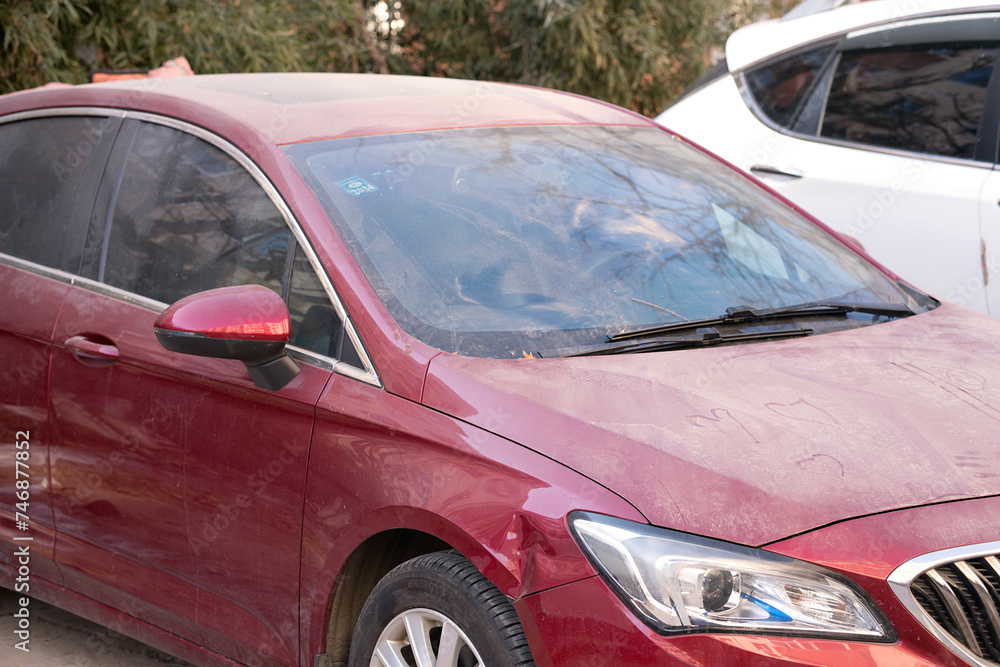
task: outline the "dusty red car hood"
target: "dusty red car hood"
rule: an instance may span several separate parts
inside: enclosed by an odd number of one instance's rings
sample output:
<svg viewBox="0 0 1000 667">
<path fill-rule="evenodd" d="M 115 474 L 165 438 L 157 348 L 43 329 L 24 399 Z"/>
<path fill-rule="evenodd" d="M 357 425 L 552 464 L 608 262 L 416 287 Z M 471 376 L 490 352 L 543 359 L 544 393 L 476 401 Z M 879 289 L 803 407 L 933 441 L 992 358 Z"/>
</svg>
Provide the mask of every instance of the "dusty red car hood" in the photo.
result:
<svg viewBox="0 0 1000 667">
<path fill-rule="evenodd" d="M 1000 494 L 1000 322 L 947 304 L 931 312 L 882 325 L 788 341 L 685 351 L 568 359 L 485 360 L 440 354 L 430 364 L 422 402 L 530 447 L 594 479 L 631 502 L 654 524 L 757 546 L 847 518 L 935 502 Z"/>
</svg>

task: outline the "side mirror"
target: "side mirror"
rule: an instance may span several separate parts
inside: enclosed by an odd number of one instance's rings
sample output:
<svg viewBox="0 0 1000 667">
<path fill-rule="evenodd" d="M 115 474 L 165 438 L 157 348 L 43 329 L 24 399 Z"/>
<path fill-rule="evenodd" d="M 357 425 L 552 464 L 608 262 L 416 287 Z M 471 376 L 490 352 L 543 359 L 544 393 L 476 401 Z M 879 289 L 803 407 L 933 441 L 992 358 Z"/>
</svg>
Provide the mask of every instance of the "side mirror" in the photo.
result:
<svg viewBox="0 0 1000 667">
<path fill-rule="evenodd" d="M 260 285 L 246 285 L 204 291 L 181 299 L 165 310 L 154 322 L 154 332 L 161 346 L 170 351 L 191 355 L 243 361 L 256 386 L 275 392 L 289 383 L 301 370 L 297 362 L 286 354 L 285 347 L 289 340 L 290 324 L 289 313 L 282 299 L 272 291 Z"/>
</svg>

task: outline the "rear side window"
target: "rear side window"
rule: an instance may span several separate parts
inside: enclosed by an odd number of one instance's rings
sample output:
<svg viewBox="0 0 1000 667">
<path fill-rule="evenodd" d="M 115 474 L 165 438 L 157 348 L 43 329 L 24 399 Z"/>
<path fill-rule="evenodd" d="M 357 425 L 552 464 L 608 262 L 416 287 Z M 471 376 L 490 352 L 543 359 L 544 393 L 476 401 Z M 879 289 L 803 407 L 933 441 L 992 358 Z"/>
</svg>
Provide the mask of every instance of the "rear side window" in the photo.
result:
<svg viewBox="0 0 1000 667">
<path fill-rule="evenodd" d="M 74 273 L 79 270 L 86 228 L 94 201 L 95 192 L 119 123 L 118 118 L 91 116 L 62 116 L 24 120 L 0 125 L 0 252 L 52 268 Z"/>
<path fill-rule="evenodd" d="M 816 97 L 812 94 L 819 86 L 823 69 L 833 50 L 833 46 L 825 46 L 777 61 L 746 73 L 745 78 L 748 90 L 759 108 L 768 119 L 784 128 L 794 129 L 800 117 L 808 115 L 807 100 Z"/>
<path fill-rule="evenodd" d="M 836 67 L 820 133 L 824 137 L 844 140 L 862 144 L 949 157 L 973 159 L 977 135 L 986 104 L 987 89 L 995 64 L 998 50 L 996 46 L 942 45 L 922 45 L 917 47 L 881 49 L 842 53 Z"/>
</svg>

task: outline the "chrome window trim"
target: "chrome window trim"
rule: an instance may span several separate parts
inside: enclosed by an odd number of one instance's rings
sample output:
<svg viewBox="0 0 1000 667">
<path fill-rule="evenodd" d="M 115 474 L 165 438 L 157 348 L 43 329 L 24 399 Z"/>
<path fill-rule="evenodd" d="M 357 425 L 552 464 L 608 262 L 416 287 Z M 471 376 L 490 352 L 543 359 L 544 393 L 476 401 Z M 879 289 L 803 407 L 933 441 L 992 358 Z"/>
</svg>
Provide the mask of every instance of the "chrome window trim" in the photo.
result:
<svg viewBox="0 0 1000 667">
<path fill-rule="evenodd" d="M 308 350 L 292 345 L 287 345 L 286 350 L 291 357 L 317 367 L 330 371 L 337 372 L 341 374 L 348 375 L 344 370 L 351 367 L 345 364 L 341 364 L 330 358 Z"/>
<path fill-rule="evenodd" d="M 336 372 L 379 388 L 384 386 L 354 325 L 312 246 L 292 212 L 274 186 L 259 167 L 245 154 L 225 139 L 201 127 L 173 118 L 147 112 L 98 107 L 60 107 L 19 112 L 0 118 L 0 124 L 28 119 L 58 116 L 77 116 L 84 115 L 114 117 L 124 120 L 133 119 L 173 128 L 195 136 L 218 148 L 246 169 L 278 209 L 313 268 L 334 308 L 344 324 L 344 330 L 366 368 L 359 369 L 338 360 L 289 345 L 289 349 L 306 360 L 313 361 Z M 73 285 L 79 285 L 93 291 L 159 312 L 163 311 L 168 305 L 106 284 L 19 259 L 0 253 L 0 262 Z"/>
<path fill-rule="evenodd" d="M 910 586 L 915 579 L 929 570 L 958 561 L 994 556 L 1000 552 L 1000 541 L 996 541 L 942 550 L 922 555 L 912 559 L 898 566 L 887 578 L 890 588 L 902 604 L 924 628 L 956 655 L 975 667 L 996 667 L 996 663 L 984 660 L 957 642 L 932 619 L 917 602 L 910 590 Z"/>
<path fill-rule="evenodd" d="M 127 112 L 121 109 L 96 107 L 61 107 L 57 108 L 36 109 L 13 113 L 0 118 L 0 124 L 35 118 L 74 116 L 103 116 L 124 119 Z"/>
<path fill-rule="evenodd" d="M 79 276 L 55 269 L 47 267 L 0 252 L 0 263 L 61 282 L 72 285 Z"/>
<path fill-rule="evenodd" d="M 147 297 L 91 279 L 73 275 L 72 285 L 84 287 L 93 292 L 120 300 L 159 313 L 165 310 L 170 305 Z"/>
<path fill-rule="evenodd" d="M 0 264 L 4 264 L 73 286 L 83 287 L 91 291 L 157 312 L 161 312 L 167 308 L 167 304 L 94 280 L 18 258 L 4 253 L 0 253 Z"/>
</svg>

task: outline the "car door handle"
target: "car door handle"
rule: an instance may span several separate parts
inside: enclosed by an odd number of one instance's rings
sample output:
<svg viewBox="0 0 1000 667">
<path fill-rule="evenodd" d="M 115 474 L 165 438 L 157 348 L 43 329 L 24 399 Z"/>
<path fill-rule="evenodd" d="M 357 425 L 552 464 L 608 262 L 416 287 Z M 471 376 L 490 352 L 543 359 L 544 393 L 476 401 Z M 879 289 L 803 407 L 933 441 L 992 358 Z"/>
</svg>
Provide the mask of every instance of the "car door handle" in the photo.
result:
<svg viewBox="0 0 1000 667">
<path fill-rule="evenodd" d="M 105 365 L 115 362 L 119 357 L 119 350 L 113 343 L 94 340 L 86 335 L 75 335 L 66 340 L 64 344 L 68 350 L 82 362 L 88 365 Z"/>
<path fill-rule="evenodd" d="M 762 173 L 778 175 L 794 178 L 801 178 L 805 175 L 801 170 L 793 168 L 784 168 L 767 165 L 762 165 L 756 164 L 750 167 L 750 171 L 754 173 Z"/>
</svg>

